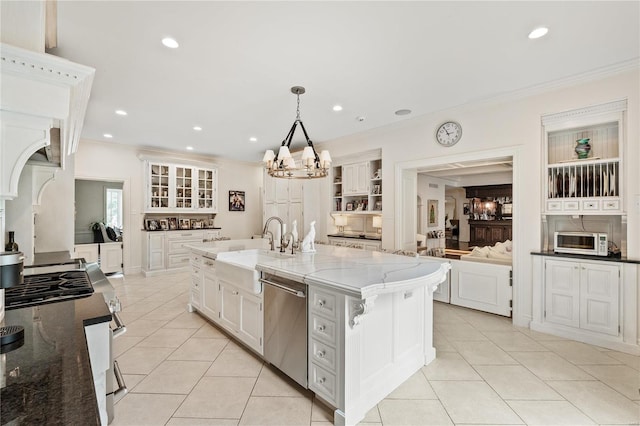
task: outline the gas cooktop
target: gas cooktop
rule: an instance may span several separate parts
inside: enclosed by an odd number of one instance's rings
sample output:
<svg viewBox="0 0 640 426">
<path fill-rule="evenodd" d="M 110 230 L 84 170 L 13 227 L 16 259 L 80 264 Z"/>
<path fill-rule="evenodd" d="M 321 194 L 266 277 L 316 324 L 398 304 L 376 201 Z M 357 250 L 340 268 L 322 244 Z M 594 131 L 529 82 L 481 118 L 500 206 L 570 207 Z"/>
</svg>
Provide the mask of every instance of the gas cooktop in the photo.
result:
<svg viewBox="0 0 640 426">
<path fill-rule="evenodd" d="M 5 307 L 7 310 L 56 302 L 90 296 L 94 291 L 89 278 L 88 273 L 84 270 L 69 270 L 71 271 L 54 272 L 29 275 L 24 275 L 24 284 L 5 289 Z"/>
</svg>

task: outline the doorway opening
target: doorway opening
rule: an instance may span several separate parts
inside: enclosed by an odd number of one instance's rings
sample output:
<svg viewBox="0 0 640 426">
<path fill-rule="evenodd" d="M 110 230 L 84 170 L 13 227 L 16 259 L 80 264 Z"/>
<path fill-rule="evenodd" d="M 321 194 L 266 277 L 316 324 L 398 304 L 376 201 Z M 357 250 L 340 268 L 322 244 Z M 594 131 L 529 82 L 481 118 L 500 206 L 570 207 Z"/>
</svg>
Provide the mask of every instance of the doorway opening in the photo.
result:
<svg viewBox="0 0 640 426">
<path fill-rule="evenodd" d="M 467 196 L 465 188 L 474 186 L 510 184 L 512 189 L 512 197 L 499 199 L 504 204 L 509 204 L 510 239 L 512 246 L 512 318 L 515 325 L 526 325 L 528 321 L 520 316 L 520 304 L 518 283 L 521 273 L 518 263 L 519 244 L 518 237 L 518 215 L 521 197 L 519 192 L 517 176 L 518 172 L 519 152 L 517 148 L 503 149 L 461 154 L 453 156 L 408 161 L 396 164 L 396 224 L 395 245 L 396 249 L 415 250 L 415 233 L 420 227 L 435 240 L 427 240 L 427 244 L 443 248 L 440 253 L 446 254 L 447 249 L 472 251 L 469 219 L 474 220 L 472 202 Z M 429 218 L 422 214 L 414 203 L 419 195 L 425 204 L 435 203 L 438 219 L 430 224 Z M 495 220 L 496 211 L 491 210 L 492 206 L 487 207 L 486 216 L 479 219 Z"/>
</svg>

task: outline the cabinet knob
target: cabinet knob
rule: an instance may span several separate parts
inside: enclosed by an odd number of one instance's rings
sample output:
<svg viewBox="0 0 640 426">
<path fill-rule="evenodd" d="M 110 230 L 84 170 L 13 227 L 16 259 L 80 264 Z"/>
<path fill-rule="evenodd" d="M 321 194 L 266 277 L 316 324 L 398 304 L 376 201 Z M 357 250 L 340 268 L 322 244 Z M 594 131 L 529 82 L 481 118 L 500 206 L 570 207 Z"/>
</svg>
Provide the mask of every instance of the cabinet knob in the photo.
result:
<svg viewBox="0 0 640 426">
<path fill-rule="evenodd" d="M 323 384 L 326 380 L 326 378 L 322 377 L 323 378 L 320 378 L 316 381 L 320 384 Z"/>
<path fill-rule="evenodd" d="M 233 291 L 232 294 L 234 295 L 238 295 L 239 294 L 238 291 Z"/>
<path fill-rule="evenodd" d="M 324 358 L 325 356 L 325 351 L 323 350 L 321 350 L 317 352 L 317 356 L 320 358 Z"/>
<path fill-rule="evenodd" d="M 318 326 L 317 330 L 320 332 L 324 332 L 326 327 L 324 326 L 326 325 L 322 325 Z"/>
<path fill-rule="evenodd" d="M 318 306 L 323 307 L 325 305 L 325 301 L 323 300 L 318 300 Z"/>
</svg>

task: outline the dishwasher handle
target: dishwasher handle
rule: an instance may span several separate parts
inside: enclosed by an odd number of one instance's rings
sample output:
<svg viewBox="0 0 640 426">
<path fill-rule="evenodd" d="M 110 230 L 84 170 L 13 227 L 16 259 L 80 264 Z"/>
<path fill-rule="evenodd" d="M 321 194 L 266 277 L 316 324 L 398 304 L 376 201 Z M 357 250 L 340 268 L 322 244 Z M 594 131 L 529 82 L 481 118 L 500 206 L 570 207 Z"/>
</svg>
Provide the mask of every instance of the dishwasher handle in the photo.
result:
<svg viewBox="0 0 640 426">
<path fill-rule="evenodd" d="M 259 281 L 265 284 L 270 285 L 288 293 L 289 293 L 301 298 L 306 298 L 306 295 L 304 291 L 298 290 L 279 283 L 262 278 Z"/>
</svg>

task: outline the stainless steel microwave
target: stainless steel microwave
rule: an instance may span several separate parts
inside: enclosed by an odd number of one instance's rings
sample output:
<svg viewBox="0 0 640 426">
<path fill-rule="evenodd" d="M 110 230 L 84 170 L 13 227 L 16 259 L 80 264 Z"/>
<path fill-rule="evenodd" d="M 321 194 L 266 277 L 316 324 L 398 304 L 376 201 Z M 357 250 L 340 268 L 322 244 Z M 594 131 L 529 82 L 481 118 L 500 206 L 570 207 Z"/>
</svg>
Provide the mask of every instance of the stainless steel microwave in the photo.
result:
<svg viewBox="0 0 640 426">
<path fill-rule="evenodd" d="M 608 256 L 608 236 L 606 233 L 586 232 L 572 232 L 564 231 L 554 233 L 554 252 L 561 253 L 579 254 L 601 256 Z"/>
</svg>

